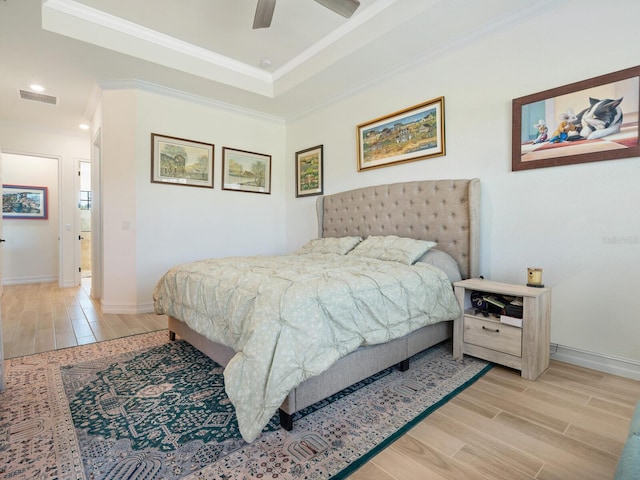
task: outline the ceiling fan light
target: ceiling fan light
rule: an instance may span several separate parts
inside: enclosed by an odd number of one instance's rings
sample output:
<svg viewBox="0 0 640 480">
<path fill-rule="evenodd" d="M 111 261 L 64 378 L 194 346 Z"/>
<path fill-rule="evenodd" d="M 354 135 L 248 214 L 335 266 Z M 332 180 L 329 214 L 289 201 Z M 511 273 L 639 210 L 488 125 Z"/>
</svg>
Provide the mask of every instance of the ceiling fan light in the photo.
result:
<svg viewBox="0 0 640 480">
<path fill-rule="evenodd" d="M 361 3 L 357 0 L 315 0 L 316 2 L 337 13 L 343 16 L 343 17 L 350 18 L 357 9 Z"/>
</svg>

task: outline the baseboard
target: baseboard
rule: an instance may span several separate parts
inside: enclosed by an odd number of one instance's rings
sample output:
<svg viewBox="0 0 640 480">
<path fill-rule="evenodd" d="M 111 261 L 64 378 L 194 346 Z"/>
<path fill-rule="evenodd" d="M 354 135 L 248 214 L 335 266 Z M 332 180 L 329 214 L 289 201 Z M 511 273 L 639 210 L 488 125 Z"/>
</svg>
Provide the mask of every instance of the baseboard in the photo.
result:
<svg viewBox="0 0 640 480">
<path fill-rule="evenodd" d="M 3 278 L 2 285 L 17 285 L 26 284 L 45 283 L 58 282 L 58 275 L 54 276 L 31 277 L 9 278 Z"/>
<path fill-rule="evenodd" d="M 101 302 L 101 308 L 103 313 L 110 314 L 134 314 L 132 315 L 147 313 L 153 313 L 154 311 L 153 304 L 130 305 L 108 304 Z"/>
<path fill-rule="evenodd" d="M 640 361 L 590 352 L 577 349 L 570 347 L 552 344 L 550 358 L 555 360 L 577 365 L 599 371 L 616 375 L 635 380 L 640 380 Z"/>
</svg>

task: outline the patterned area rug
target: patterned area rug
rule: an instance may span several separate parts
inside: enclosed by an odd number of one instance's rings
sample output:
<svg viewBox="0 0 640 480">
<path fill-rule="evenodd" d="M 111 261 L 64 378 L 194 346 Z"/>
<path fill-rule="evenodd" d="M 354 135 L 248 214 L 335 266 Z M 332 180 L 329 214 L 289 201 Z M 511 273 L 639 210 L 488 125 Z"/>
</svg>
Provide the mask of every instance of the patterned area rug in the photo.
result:
<svg viewBox="0 0 640 480">
<path fill-rule="evenodd" d="M 409 372 L 388 369 L 297 414 L 292 433 L 280 429 L 276 415 L 256 441 L 248 445 L 240 438 L 233 408 L 225 394 L 221 367 L 185 342 L 169 342 L 167 332 L 162 331 L 115 340 L 7 360 L 7 390 L 0 395 L 0 477 L 16 479 L 246 479 L 250 478 L 309 479 L 344 479 L 416 423 L 485 373 L 490 367 L 486 362 L 469 358 L 462 363 L 452 360 L 450 343 L 441 344 L 413 357 Z"/>
</svg>

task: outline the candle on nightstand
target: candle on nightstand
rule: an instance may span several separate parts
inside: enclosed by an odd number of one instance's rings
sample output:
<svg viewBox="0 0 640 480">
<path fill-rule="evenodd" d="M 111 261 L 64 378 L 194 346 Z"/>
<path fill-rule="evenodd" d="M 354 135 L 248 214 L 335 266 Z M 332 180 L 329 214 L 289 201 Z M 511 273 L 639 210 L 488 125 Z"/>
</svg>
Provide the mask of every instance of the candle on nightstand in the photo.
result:
<svg viewBox="0 0 640 480">
<path fill-rule="evenodd" d="M 545 286 L 542 283 L 542 268 L 527 268 L 527 279 L 528 277 L 527 285 L 532 287 L 536 287 L 540 288 Z"/>
</svg>

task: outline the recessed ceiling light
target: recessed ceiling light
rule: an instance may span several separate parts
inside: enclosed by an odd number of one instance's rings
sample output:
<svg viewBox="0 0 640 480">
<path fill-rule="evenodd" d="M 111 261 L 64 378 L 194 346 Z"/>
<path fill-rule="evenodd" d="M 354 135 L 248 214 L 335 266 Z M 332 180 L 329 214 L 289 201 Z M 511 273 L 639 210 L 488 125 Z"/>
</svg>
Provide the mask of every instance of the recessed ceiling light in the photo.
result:
<svg viewBox="0 0 640 480">
<path fill-rule="evenodd" d="M 89 129 L 89 125 L 84 123 L 80 123 L 82 124 L 79 124 L 79 128 L 83 130 L 87 130 Z"/>
<path fill-rule="evenodd" d="M 260 63 L 260 67 L 264 69 L 267 69 L 271 67 L 272 63 L 269 59 L 263 59 Z"/>
<path fill-rule="evenodd" d="M 46 89 L 42 86 L 37 84 L 32 84 L 31 86 L 30 84 L 30 89 L 37 92 L 41 92 L 45 90 Z"/>
</svg>

